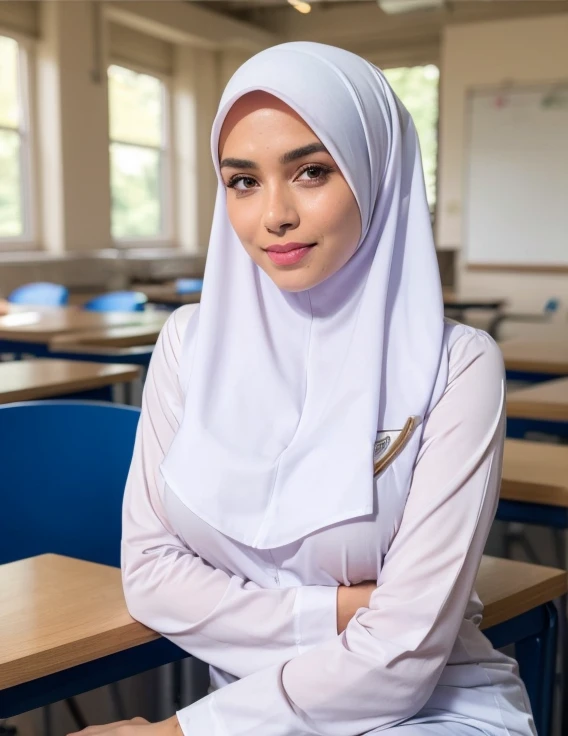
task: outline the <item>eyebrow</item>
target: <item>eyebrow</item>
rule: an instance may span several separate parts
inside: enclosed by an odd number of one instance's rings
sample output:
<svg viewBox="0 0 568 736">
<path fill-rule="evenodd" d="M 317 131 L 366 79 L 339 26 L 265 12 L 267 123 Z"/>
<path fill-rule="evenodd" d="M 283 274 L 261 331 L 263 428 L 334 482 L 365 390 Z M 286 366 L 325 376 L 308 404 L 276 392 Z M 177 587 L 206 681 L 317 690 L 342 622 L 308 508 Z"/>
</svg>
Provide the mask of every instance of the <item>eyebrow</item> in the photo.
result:
<svg viewBox="0 0 568 736">
<path fill-rule="evenodd" d="M 301 147 L 288 152 L 282 155 L 279 160 L 281 164 L 286 164 L 313 154 L 321 152 L 324 153 L 329 153 L 324 145 L 318 142 Z M 252 160 L 233 158 L 225 158 L 220 163 L 220 168 L 253 169 L 258 169 L 258 165 Z"/>
</svg>

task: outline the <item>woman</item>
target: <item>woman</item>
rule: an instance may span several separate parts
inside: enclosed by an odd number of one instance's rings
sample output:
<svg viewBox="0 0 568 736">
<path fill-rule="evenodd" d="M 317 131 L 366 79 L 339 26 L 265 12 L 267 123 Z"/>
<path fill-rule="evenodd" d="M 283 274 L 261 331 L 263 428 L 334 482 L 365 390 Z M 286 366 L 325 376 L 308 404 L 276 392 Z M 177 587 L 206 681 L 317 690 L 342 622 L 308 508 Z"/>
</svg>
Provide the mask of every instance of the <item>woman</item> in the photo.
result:
<svg viewBox="0 0 568 736">
<path fill-rule="evenodd" d="M 124 502 L 123 579 L 127 603 L 133 616 L 211 665 L 212 693 L 165 722 L 149 725 L 141 719 L 89 730 L 109 732 L 182 733 L 189 736 L 345 736 L 391 730 L 397 736 L 528 736 L 535 733 L 527 697 L 514 661 L 495 651 L 478 629 L 482 607 L 472 588 L 497 501 L 504 430 L 504 374 L 499 350 L 486 334 L 445 320 L 415 128 L 378 69 L 347 51 L 312 43 L 291 43 L 269 49 L 245 63 L 228 83 L 213 127 L 212 148 L 219 184 L 201 306 L 181 308 L 171 316 L 158 342 L 145 388 L 143 410 Z"/>
</svg>

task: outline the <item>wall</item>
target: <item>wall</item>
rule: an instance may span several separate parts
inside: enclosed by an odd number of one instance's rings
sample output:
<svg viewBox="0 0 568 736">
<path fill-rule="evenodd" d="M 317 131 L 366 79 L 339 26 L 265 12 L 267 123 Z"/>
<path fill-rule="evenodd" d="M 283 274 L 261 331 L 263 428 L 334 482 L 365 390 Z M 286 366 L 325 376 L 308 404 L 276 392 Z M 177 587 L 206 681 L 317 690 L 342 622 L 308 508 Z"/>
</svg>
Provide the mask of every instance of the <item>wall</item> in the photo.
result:
<svg viewBox="0 0 568 736">
<path fill-rule="evenodd" d="M 165 260 L 173 258 L 171 249 L 164 258 L 150 254 L 143 259 L 107 257 L 113 248 L 110 232 L 110 195 L 108 141 L 108 97 L 106 67 L 112 61 L 134 64 L 149 71 L 169 75 L 173 121 L 171 147 L 176 199 L 172 202 L 172 240 L 167 245 L 178 249 L 177 276 L 195 272 L 195 258 L 206 253 L 217 181 L 210 161 L 209 142 L 210 128 L 223 86 L 234 70 L 249 56 L 264 47 L 279 42 L 274 34 L 183 2 L 130 2 L 56 2 L 0 3 L 0 32 L 14 33 L 21 40 L 29 40 L 33 84 L 31 93 L 35 124 L 34 186 L 37 203 L 36 243 L 39 253 L 0 254 L 0 295 L 27 280 L 60 280 L 73 286 L 98 288 L 121 285 L 143 273 L 150 277 L 165 273 Z"/>
<path fill-rule="evenodd" d="M 505 80 L 523 83 L 568 79 L 568 14 L 557 15 L 466 25 L 451 25 L 444 28 L 441 53 L 440 138 L 439 195 L 437 225 L 437 243 L 439 248 L 450 250 L 461 246 L 465 153 L 466 95 L 468 87 L 499 84 Z M 539 309 L 550 296 L 560 297 L 568 305 L 568 274 L 560 274 L 471 271 L 458 259 L 458 289 L 469 294 L 505 295 L 513 308 Z"/>
</svg>

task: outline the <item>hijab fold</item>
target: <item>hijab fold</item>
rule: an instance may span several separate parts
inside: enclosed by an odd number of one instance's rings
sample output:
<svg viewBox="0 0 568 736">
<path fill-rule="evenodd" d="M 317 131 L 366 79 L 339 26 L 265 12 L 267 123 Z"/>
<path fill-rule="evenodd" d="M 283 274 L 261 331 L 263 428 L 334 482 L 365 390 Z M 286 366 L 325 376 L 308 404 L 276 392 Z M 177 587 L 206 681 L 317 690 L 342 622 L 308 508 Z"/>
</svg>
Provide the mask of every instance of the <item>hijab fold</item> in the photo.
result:
<svg viewBox="0 0 568 736">
<path fill-rule="evenodd" d="M 424 186 L 418 139 L 411 118 L 376 67 L 352 53 L 322 44 L 299 42 L 275 46 L 253 57 L 237 70 L 225 89 L 212 130 L 211 149 L 219 181 L 201 301 L 191 337 L 191 356 L 181 368 L 186 389 L 184 418 L 160 469 L 166 484 L 198 516 L 224 534 L 248 546 L 265 549 L 286 545 L 326 526 L 379 511 L 381 493 L 407 495 L 420 443 L 420 427 L 393 461 L 393 472 L 373 477 L 373 455 L 377 432 L 401 430 L 412 415 L 423 418 L 445 387 L 448 366 L 442 358 L 443 306 L 439 274 Z M 293 107 L 326 146 L 352 190 L 361 213 L 362 235 L 356 252 L 342 269 L 319 285 L 301 293 L 282 292 L 247 255 L 229 221 L 218 158 L 219 134 L 228 111 L 238 98 L 257 89 L 268 92 Z"/>
</svg>

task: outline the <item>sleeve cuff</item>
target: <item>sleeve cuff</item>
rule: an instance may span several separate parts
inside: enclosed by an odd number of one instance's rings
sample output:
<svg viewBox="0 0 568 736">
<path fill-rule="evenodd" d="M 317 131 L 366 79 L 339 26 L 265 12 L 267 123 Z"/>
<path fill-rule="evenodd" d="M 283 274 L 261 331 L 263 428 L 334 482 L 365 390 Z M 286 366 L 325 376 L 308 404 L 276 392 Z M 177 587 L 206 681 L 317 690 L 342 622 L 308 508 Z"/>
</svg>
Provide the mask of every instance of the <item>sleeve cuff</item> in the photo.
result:
<svg viewBox="0 0 568 736">
<path fill-rule="evenodd" d="M 201 734 L 206 734 L 209 736 L 227 736 L 225 729 L 216 711 L 216 706 L 214 700 L 214 692 L 199 700 L 193 704 L 176 712 L 180 727 L 184 736 L 197 736 Z"/>
<path fill-rule="evenodd" d="M 298 588 L 294 608 L 294 628 L 295 640 L 299 655 L 315 646 L 329 641 L 337 636 L 337 586 L 303 586 Z"/>
</svg>

